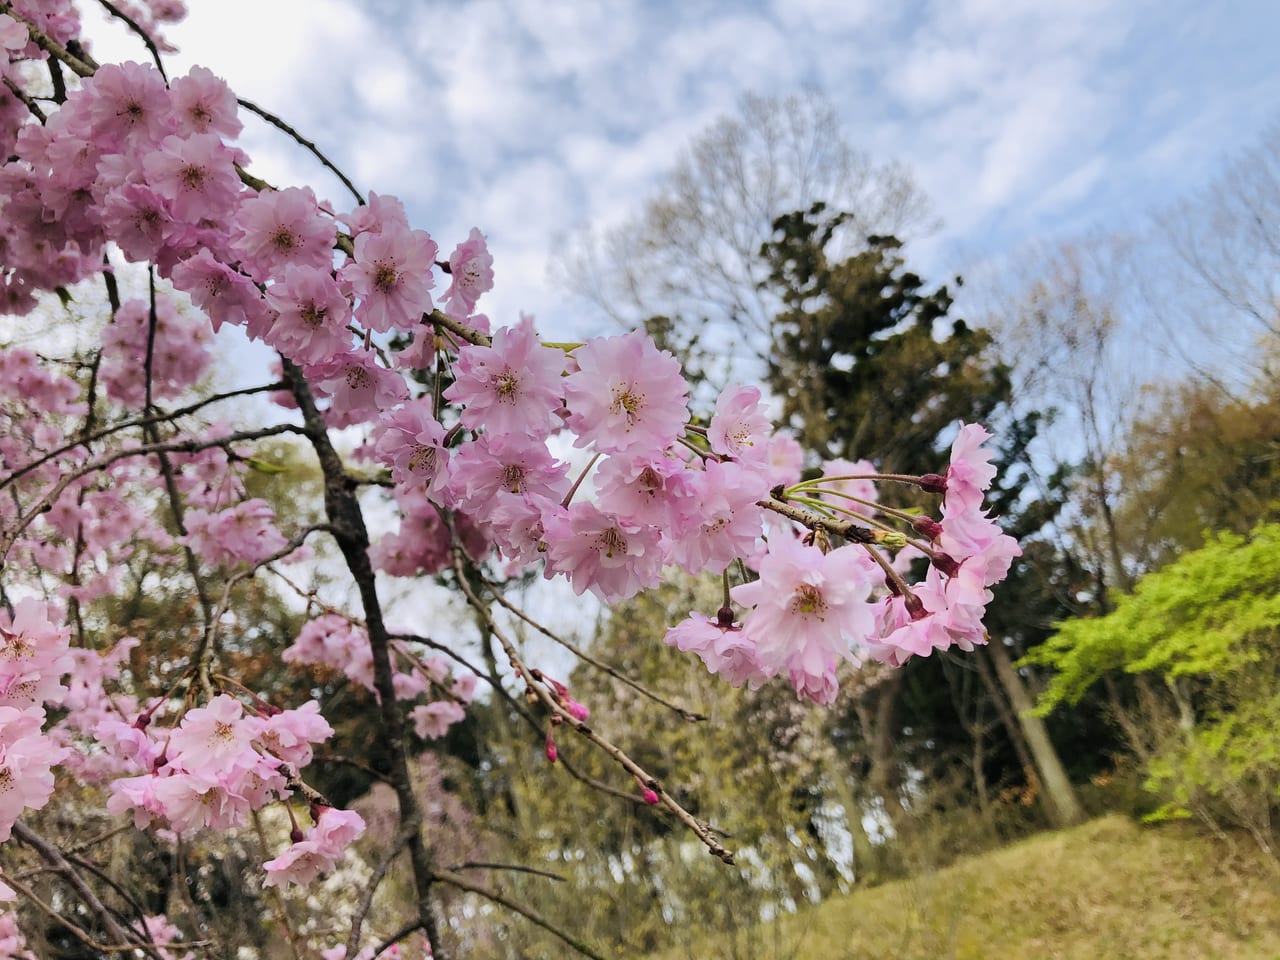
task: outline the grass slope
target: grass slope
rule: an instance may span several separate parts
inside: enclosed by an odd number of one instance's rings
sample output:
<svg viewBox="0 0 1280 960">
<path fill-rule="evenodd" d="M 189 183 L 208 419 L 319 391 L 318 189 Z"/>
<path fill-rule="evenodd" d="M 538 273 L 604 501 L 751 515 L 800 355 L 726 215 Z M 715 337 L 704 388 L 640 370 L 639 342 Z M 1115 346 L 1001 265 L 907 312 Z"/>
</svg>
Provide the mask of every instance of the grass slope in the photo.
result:
<svg viewBox="0 0 1280 960">
<path fill-rule="evenodd" d="M 733 937 L 704 938 L 663 956 L 663 960 L 822 958 L 895 958 L 899 960 L 1175 960 L 1275 960 L 1280 957 L 1280 874 L 1245 840 L 1217 841 L 1185 823 L 1145 827 L 1120 816 L 1109 816 L 1070 830 L 1040 835 L 982 856 L 966 859 L 926 876 L 859 891 Z"/>
</svg>

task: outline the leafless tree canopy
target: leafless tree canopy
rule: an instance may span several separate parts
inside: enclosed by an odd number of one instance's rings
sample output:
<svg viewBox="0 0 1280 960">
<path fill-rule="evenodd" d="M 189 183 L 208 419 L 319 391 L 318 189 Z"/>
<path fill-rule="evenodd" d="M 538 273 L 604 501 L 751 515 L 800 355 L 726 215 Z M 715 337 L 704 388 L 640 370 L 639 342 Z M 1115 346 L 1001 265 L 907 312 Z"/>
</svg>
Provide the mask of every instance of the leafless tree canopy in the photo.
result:
<svg viewBox="0 0 1280 960">
<path fill-rule="evenodd" d="M 811 91 L 784 97 L 746 96 L 737 114 L 720 119 L 686 149 L 638 215 L 616 227 L 581 233 L 557 267 L 563 282 L 615 321 L 630 326 L 659 315 L 691 322 L 708 319 L 719 345 L 739 361 L 764 354 L 771 346 L 769 327 L 775 304 L 761 285 L 768 271 L 758 254 L 777 217 L 821 201 L 852 214 L 843 239 L 853 252 L 869 233 L 908 236 L 928 227 L 925 199 L 907 171 L 895 163 L 876 164 L 849 143 L 831 103 L 821 94 Z"/>
</svg>

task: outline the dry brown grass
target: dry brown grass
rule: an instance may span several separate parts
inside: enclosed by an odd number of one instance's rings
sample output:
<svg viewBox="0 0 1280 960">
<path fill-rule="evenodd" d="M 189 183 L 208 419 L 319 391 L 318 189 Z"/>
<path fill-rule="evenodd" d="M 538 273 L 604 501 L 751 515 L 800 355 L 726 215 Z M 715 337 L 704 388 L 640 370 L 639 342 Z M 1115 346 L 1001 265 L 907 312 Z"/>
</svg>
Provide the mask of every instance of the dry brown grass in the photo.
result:
<svg viewBox="0 0 1280 960">
<path fill-rule="evenodd" d="M 965 859 L 928 875 L 845 895 L 730 939 L 710 939 L 690 929 L 690 943 L 660 960 L 739 958 L 778 960 L 785 958 L 940 960 L 1273 960 L 1280 958 L 1280 872 L 1242 837 L 1223 843 L 1182 822 L 1144 827 L 1117 814 L 1065 831 L 1043 834 L 979 857 Z"/>
</svg>

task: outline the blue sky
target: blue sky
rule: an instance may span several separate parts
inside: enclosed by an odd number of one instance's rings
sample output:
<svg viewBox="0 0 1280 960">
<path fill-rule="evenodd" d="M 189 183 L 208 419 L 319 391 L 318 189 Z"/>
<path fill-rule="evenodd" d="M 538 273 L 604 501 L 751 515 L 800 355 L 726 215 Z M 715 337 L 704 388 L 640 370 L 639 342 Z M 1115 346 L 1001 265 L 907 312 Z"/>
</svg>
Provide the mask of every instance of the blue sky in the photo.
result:
<svg viewBox="0 0 1280 960">
<path fill-rule="evenodd" d="M 1234 3 L 983 0 L 889 4 L 864 0 L 780 0 L 750 4 L 485 0 L 452 3 L 340 2 L 334 0 L 192 0 L 189 20 L 172 30 L 175 69 L 198 61 L 226 77 L 239 93 L 279 113 L 318 143 L 364 188 L 399 195 L 446 251 L 476 225 L 491 239 L 499 285 L 486 306 L 498 322 L 513 322 L 521 309 L 537 314 L 544 335 L 557 339 L 593 332 L 596 320 L 547 277 L 547 264 L 557 239 L 582 224 L 608 226 L 635 212 L 685 144 L 748 92 L 784 94 L 815 85 L 836 103 L 850 140 L 877 160 L 904 161 L 927 194 L 942 227 L 910 252 L 917 268 L 934 281 L 1009 253 L 1027 242 L 1097 228 L 1122 228 L 1204 184 L 1224 161 L 1255 143 L 1267 125 L 1280 123 L 1280 81 L 1272 42 L 1280 33 L 1280 3 Z M 258 172 L 277 183 L 309 183 L 341 207 L 349 202 L 339 187 L 279 134 L 251 121 L 242 142 Z M 99 58 L 142 58 L 143 51 L 121 28 L 93 29 Z"/>
</svg>

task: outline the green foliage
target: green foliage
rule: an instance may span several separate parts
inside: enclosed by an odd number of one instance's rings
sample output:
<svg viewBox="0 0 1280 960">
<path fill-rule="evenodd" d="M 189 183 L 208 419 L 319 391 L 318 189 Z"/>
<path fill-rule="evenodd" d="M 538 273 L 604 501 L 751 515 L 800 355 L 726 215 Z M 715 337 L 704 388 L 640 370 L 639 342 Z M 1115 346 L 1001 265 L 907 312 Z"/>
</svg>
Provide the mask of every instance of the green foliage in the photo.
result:
<svg viewBox="0 0 1280 960">
<path fill-rule="evenodd" d="M 1132 595 L 1118 597 L 1113 612 L 1101 618 L 1067 620 L 1049 641 L 1029 654 L 1026 663 L 1051 666 L 1055 671 L 1038 709 L 1045 714 L 1061 703 L 1077 703 L 1086 690 L 1110 671 L 1152 672 L 1171 678 L 1240 673 L 1273 654 L 1275 628 L 1280 624 L 1280 525 L 1259 526 L 1248 539 L 1228 532 L 1210 539 L 1204 547 L 1141 579 Z"/>
<path fill-rule="evenodd" d="M 1112 613 L 1097 619 L 1068 621 L 1048 643 L 1032 652 L 1027 661 L 1052 666 L 1056 671 L 1038 706 L 1044 713 L 1065 702 L 1075 703 L 1092 684 L 1115 670 L 1153 677 L 1159 683 L 1148 685 L 1144 721 L 1153 749 L 1146 761 L 1147 787 L 1167 801 L 1155 814 L 1156 819 L 1194 814 L 1218 831 L 1223 823 L 1245 827 L 1264 851 L 1276 855 L 1272 814 L 1280 797 L 1280 696 L 1275 679 L 1280 675 L 1280 524 L 1259 525 L 1248 538 L 1224 532 L 1163 569 L 1142 578 L 1132 595 L 1120 597 Z"/>
</svg>

